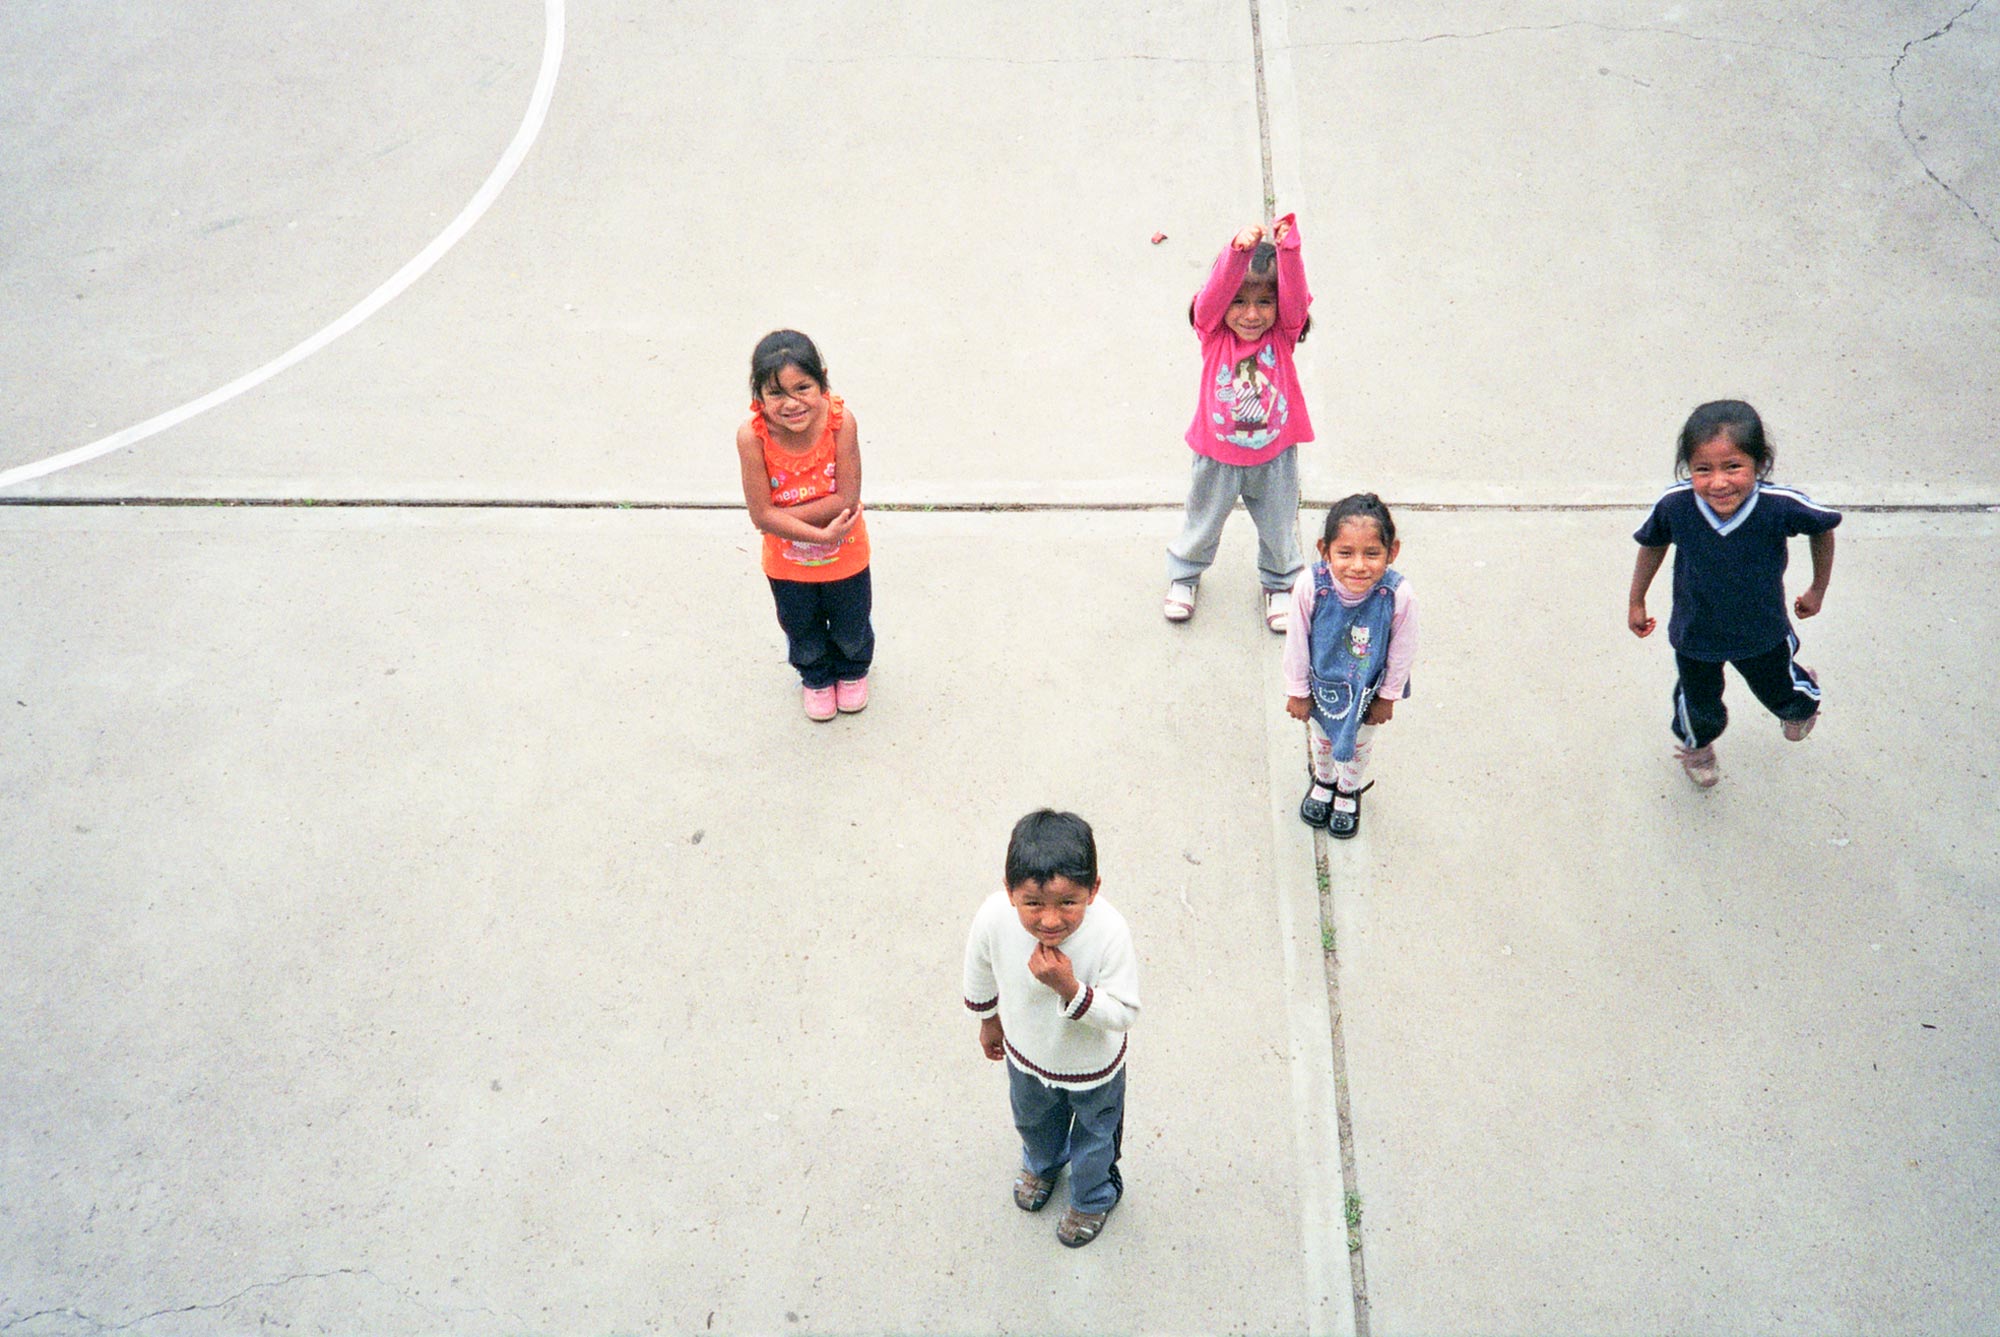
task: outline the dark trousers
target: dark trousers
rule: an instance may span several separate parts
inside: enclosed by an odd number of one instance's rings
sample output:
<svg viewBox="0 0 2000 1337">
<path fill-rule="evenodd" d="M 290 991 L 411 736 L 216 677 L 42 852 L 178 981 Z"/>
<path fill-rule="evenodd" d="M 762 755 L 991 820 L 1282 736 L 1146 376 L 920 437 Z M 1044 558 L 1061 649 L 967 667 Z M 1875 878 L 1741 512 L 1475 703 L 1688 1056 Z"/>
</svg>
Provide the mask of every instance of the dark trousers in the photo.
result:
<svg viewBox="0 0 2000 1337">
<path fill-rule="evenodd" d="M 870 571 L 865 569 L 851 576 L 831 582 L 801 582 L 769 578 L 778 620 L 788 640 L 788 658 L 807 688 L 826 688 L 838 681 L 858 680 L 868 673 L 874 650 Z"/>
<path fill-rule="evenodd" d="M 1784 643 L 1757 656 L 1730 661 L 1758 700 L 1782 721 L 1802 720 L 1815 714 L 1821 705 L 1819 688 L 1794 659 L 1798 645 L 1796 637 L 1790 635 Z M 1726 730 L 1729 715 L 1723 703 L 1723 663 L 1692 659 L 1676 652 L 1679 679 L 1673 691 L 1674 715 L 1672 730 L 1687 748 L 1704 748 Z"/>
<path fill-rule="evenodd" d="M 1122 1177 L 1118 1169 L 1124 1115 L 1125 1069 L 1100 1086 L 1079 1092 L 1049 1085 L 1015 1067 L 1011 1060 L 1007 1065 L 1014 1122 L 1023 1140 L 1023 1165 L 1030 1173 L 1047 1178 L 1067 1162 L 1070 1166 L 1070 1195 L 1073 1208 L 1086 1212 L 1107 1212 L 1122 1195 Z"/>
</svg>

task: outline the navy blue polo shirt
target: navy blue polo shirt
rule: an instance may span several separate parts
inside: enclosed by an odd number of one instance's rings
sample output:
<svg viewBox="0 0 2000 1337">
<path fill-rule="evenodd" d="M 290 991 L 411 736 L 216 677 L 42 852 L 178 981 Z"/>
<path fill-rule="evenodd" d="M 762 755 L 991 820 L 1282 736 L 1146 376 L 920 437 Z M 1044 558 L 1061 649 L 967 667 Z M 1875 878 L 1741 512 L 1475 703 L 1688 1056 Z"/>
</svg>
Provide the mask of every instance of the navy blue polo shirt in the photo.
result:
<svg viewBox="0 0 2000 1337">
<path fill-rule="evenodd" d="M 1691 659 L 1718 662 L 1748 658 L 1783 645 L 1791 633 L 1783 580 L 1788 558 L 1787 541 L 1792 535 L 1813 535 L 1834 529 L 1843 517 L 1837 512 L 1817 505 L 1795 489 L 1761 483 L 1726 522 L 1694 493 L 1691 483 L 1682 482 L 1664 492 L 1633 538 L 1645 547 L 1674 546 L 1672 605 L 1667 637 L 1674 648 Z"/>
</svg>

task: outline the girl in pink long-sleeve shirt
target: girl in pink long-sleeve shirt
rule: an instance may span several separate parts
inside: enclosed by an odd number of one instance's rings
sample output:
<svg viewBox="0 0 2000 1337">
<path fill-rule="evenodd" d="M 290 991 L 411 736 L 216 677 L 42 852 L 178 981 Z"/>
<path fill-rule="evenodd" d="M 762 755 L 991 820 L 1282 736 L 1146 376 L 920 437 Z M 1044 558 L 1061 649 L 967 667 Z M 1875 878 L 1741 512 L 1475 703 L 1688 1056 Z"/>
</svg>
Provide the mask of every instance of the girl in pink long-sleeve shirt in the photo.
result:
<svg viewBox="0 0 2000 1337">
<path fill-rule="evenodd" d="M 1417 617 L 1409 583 L 1391 566 L 1401 549 L 1389 510 L 1374 493 L 1347 496 L 1330 508 L 1317 549 L 1321 558 L 1296 583 L 1283 660 L 1288 713 L 1309 724 L 1312 783 L 1299 809 L 1303 821 L 1344 840 L 1358 831 L 1363 781 L 1376 728 L 1392 719 L 1396 703 L 1409 695 L 1410 671 L 1417 648 Z"/>
<path fill-rule="evenodd" d="M 1239 496 L 1251 514 L 1259 535 L 1259 566 L 1266 624 L 1275 632 L 1284 632 L 1292 587 L 1303 565 L 1297 540 L 1299 487 L 1296 446 L 1314 438 L 1294 363 L 1294 348 L 1308 330 L 1310 300 L 1294 218 L 1288 214 L 1270 226 L 1247 226 L 1223 249 L 1189 311 L 1202 345 L 1201 397 L 1185 440 L 1195 453 L 1182 533 L 1168 548 L 1165 617 L 1178 623 L 1192 616 L 1199 579 L 1214 559 L 1224 523 Z"/>
</svg>

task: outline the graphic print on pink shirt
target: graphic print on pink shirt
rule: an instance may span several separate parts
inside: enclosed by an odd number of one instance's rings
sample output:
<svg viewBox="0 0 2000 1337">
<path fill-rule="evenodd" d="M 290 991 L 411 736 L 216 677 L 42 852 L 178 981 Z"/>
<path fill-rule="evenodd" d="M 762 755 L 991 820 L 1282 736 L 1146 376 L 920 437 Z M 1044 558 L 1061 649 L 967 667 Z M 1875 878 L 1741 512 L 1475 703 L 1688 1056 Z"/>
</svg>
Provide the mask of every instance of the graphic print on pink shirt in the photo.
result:
<svg viewBox="0 0 2000 1337">
<path fill-rule="evenodd" d="M 1289 403 L 1274 379 L 1277 357 L 1269 342 L 1234 363 L 1219 365 L 1215 383 L 1215 407 L 1210 414 L 1220 440 L 1247 450 L 1260 450 L 1276 439 L 1289 415 Z"/>
</svg>

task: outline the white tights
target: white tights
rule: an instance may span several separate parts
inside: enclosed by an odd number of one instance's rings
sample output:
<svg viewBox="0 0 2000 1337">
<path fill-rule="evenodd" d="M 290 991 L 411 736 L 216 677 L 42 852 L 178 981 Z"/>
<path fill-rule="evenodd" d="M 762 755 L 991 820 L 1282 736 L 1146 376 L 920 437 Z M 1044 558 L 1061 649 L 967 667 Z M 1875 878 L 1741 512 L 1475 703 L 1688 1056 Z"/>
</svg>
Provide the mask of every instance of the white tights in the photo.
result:
<svg viewBox="0 0 2000 1337">
<path fill-rule="evenodd" d="M 1353 759 L 1343 762 L 1335 759 L 1332 753 L 1332 742 L 1315 717 L 1308 720 L 1311 766 L 1314 779 L 1321 784 L 1335 784 L 1346 793 L 1358 792 L 1363 783 L 1377 725 L 1362 725 L 1358 730 Z"/>
</svg>

